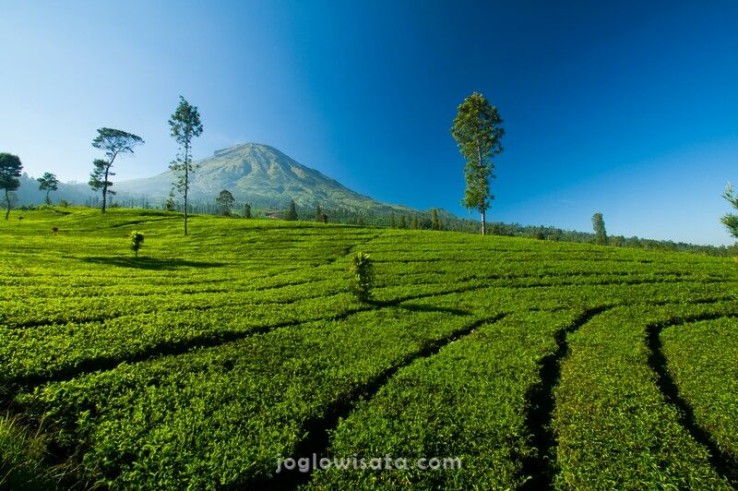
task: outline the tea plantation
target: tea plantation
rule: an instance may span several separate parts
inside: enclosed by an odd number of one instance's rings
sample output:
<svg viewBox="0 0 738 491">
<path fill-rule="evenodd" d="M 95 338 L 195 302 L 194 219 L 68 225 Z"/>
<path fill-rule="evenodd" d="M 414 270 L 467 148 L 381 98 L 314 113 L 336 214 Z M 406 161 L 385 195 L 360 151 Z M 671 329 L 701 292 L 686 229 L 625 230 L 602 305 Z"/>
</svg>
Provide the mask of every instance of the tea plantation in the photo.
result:
<svg viewBox="0 0 738 491">
<path fill-rule="evenodd" d="M 196 216 L 190 221 L 190 236 L 183 237 L 181 216 L 162 212 L 47 209 L 0 219 L 0 488 L 13 489 L 435 489 L 439 490 L 548 489 L 737 489 L 738 480 L 738 264 L 729 258 L 442 232 L 361 228 L 338 225 Z M 368 252 L 376 274 L 372 300 L 362 304 L 350 291 L 349 262 L 356 251 Z M 137 258 L 129 247 L 132 230 L 144 234 Z"/>
</svg>

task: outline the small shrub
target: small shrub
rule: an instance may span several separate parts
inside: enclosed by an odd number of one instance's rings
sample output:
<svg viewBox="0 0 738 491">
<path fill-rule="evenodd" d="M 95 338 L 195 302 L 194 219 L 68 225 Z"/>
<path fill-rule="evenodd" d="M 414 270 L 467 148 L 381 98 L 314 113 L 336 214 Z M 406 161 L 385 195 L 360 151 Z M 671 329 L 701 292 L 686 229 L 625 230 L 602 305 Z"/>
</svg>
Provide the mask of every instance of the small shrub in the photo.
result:
<svg viewBox="0 0 738 491">
<path fill-rule="evenodd" d="M 131 242 L 131 248 L 134 252 L 136 257 L 138 256 L 138 252 L 141 246 L 144 241 L 144 237 L 143 233 L 136 231 L 132 231 L 130 236 Z"/>
<path fill-rule="evenodd" d="M 52 231 L 55 236 L 58 235 L 59 228 L 56 226 L 52 227 Z"/>
<path fill-rule="evenodd" d="M 352 281 L 351 290 L 356 296 L 359 301 L 364 302 L 369 302 L 371 298 L 373 285 L 373 266 L 372 261 L 369 255 L 363 252 L 357 252 L 352 258 L 350 269 L 352 276 Z"/>
</svg>

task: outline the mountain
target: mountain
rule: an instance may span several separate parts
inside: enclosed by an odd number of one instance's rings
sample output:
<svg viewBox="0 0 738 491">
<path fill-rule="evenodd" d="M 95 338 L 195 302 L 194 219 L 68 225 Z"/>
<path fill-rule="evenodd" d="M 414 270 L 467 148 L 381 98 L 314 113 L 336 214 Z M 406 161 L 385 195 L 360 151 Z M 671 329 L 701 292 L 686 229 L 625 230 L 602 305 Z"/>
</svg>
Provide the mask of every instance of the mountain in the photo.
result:
<svg viewBox="0 0 738 491">
<path fill-rule="evenodd" d="M 253 143 L 247 143 L 216 151 L 211 157 L 194 162 L 197 170 L 190 175 L 190 202 L 197 213 L 213 213 L 218 211 L 215 201 L 221 191 L 228 190 L 236 199 L 235 209 L 240 211 L 243 204 L 250 204 L 252 208 L 271 215 L 270 211 L 284 211 L 293 199 L 302 216 L 310 216 L 318 205 L 329 214 L 331 221 L 385 225 L 391 223 L 390 214 L 394 213 L 398 222 L 405 215 L 407 226 L 416 215 L 422 228 L 430 228 L 430 212 L 416 210 L 406 206 L 382 203 L 352 190 L 318 171 L 303 165 L 271 146 Z M 155 176 L 124 181 L 114 181 L 112 202 L 125 207 L 159 208 L 164 205 L 177 178 L 171 170 Z M 100 194 L 92 192 L 86 183 L 60 183 L 58 191 L 52 192 L 51 199 L 56 203 L 62 200 L 72 203 L 99 206 Z M 18 205 L 31 205 L 43 202 L 44 193 L 38 190 L 38 184 L 31 176 L 23 175 L 18 195 Z M 476 224 L 439 209 L 439 217 L 446 227 L 456 229 L 477 228 Z M 182 206 L 181 194 L 175 192 L 175 201 Z"/>
<path fill-rule="evenodd" d="M 190 191 L 193 202 L 213 202 L 222 189 L 230 191 L 237 202 L 248 203 L 257 208 L 268 209 L 284 209 L 293 199 L 299 208 L 308 209 L 320 206 L 325 209 L 342 209 L 353 212 L 386 212 L 413 213 L 412 209 L 398 205 L 386 205 L 349 189 L 338 182 L 314 169 L 304 166 L 275 148 L 263 144 L 247 143 L 216 151 L 213 156 L 196 162 L 197 170 L 192 174 Z M 176 179 L 171 170 L 157 176 L 115 183 L 113 189 L 121 195 L 139 196 L 145 195 L 153 202 L 165 200 Z"/>
</svg>

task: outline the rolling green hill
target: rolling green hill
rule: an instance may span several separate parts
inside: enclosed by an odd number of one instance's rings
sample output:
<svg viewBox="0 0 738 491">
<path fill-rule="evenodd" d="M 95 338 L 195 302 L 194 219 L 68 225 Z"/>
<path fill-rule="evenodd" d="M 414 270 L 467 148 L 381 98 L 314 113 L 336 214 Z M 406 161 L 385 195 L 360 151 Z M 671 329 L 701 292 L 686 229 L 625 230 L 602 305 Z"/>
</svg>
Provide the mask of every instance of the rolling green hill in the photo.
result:
<svg viewBox="0 0 738 491">
<path fill-rule="evenodd" d="M 193 216 L 190 237 L 181 236 L 181 217 L 176 213 L 47 209 L 0 223 L 0 488 L 20 489 L 85 488 L 116 489 L 735 489 L 738 485 L 738 333 L 738 265 L 730 258 L 443 232 L 365 228 L 342 225 Z M 368 252 L 376 273 L 373 302 L 361 304 L 349 291 L 348 264 L 356 251 Z M 133 258 L 128 237 L 134 229 L 146 235 L 139 257 Z"/>
</svg>

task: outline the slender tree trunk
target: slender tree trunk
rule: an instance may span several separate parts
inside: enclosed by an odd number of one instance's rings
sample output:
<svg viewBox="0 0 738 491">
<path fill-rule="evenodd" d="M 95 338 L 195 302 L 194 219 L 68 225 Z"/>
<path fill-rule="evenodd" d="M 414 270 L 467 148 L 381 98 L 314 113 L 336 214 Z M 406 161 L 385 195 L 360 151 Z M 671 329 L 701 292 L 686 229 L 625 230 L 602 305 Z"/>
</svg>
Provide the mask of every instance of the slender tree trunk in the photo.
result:
<svg viewBox="0 0 738 491">
<path fill-rule="evenodd" d="M 112 156 L 105 169 L 105 173 L 103 187 L 103 193 L 102 214 L 106 213 L 106 209 L 107 193 L 109 177 L 109 171 L 112 166 L 115 159 L 117 155 L 116 151 Z"/>
<path fill-rule="evenodd" d="M 481 150 L 481 145 L 479 141 L 479 137 L 477 134 L 476 144 L 478 156 L 478 168 L 481 169 L 483 168 L 483 162 Z M 482 235 L 486 235 L 486 210 L 481 208 L 481 218 L 482 224 L 481 231 Z M 486 202 L 487 196 L 482 196 L 482 202 L 479 203 L 480 207 L 482 207 L 484 202 Z M 484 189 L 484 183 L 480 181 L 479 185 Z"/>
<path fill-rule="evenodd" d="M 7 206 L 7 210 L 6 212 L 5 219 L 7 220 L 9 219 L 10 207 L 10 203 L 9 192 L 7 188 L 5 190 L 5 198 Z"/>
<path fill-rule="evenodd" d="M 189 144 L 186 144 L 185 151 L 184 167 L 185 172 L 184 201 L 184 235 L 187 236 L 188 234 L 188 199 L 189 177 Z"/>
<path fill-rule="evenodd" d="M 102 214 L 106 213 L 106 208 L 107 190 L 107 186 L 109 171 L 109 167 L 107 167 L 105 171 L 105 172 L 102 195 L 103 199 L 102 204 Z"/>
</svg>

